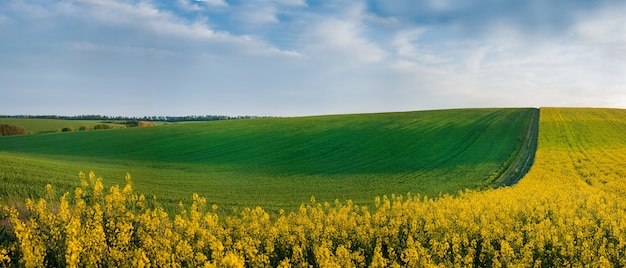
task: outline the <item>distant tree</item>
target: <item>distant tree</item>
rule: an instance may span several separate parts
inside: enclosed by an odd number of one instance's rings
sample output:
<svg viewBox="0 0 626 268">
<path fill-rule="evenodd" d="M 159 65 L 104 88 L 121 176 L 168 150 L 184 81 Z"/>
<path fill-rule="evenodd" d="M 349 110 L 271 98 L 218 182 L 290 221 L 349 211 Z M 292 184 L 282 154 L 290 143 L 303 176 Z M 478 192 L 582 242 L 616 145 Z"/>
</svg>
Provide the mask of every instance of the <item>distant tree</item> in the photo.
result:
<svg viewBox="0 0 626 268">
<path fill-rule="evenodd" d="M 2 134 L 2 136 L 19 135 L 24 135 L 28 134 L 28 133 L 25 128 L 18 126 L 14 125 L 0 124 L 0 134 Z"/>
<path fill-rule="evenodd" d="M 109 125 L 107 124 L 97 124 L 99 125 L 95 125 L 94 128 L 95 130 L 106 129 L 110 129 L 113 128 Z"/>
<path fill-rule="evenodd" d="M 214 115 L 201 115 L 179 116 L 147 116 L 139 117 L 117 116 L 95 115 L 82 115 L 70 116 L 48 115 L 0 115 L 0 118 L 13 118 L 26 119 L 24 118 L 51 119 L 76 120 L 97 120 L 105 122 L 120 121 L 153 121 L 172 122 L 195 121 L 207 121 L 224 120 L 245 119 L 272 118 L 267 116 L 236 116 Z"/>
<path fill-rule="evenodd" d="M 66 127 L 62 129 L 62 132 L 74 132 L 75 130 L 75 128 L 71 126 L 67 127 Z"/>
<path fill-rule="evenodd" d="M 139 126 L 140 122 L 141 121 L 134 120 L 130 120 L 132 121 L 118 122 L 119 123 L 123 124 L 127 127 L 135 127 Z"/>
</svg>

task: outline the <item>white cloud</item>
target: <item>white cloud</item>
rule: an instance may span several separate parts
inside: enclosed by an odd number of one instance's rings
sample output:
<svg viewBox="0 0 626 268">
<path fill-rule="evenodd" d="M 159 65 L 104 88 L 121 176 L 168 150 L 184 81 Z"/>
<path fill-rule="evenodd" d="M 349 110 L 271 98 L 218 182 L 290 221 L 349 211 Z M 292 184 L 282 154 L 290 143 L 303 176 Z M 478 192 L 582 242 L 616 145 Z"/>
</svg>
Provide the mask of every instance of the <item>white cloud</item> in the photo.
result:
<svg viewBox="0 0 626 268">
<path fill-rule="evenodd" d="M 195 3 L 198 1 L 192 0 L 177 0 L 176 2 L 178 6 L 179 7 L 184 10 L 187 11 L 198 11 L 203 10 L 203 7 L 200 6 Z"/>
<path fill-rule="evenodd" d="M 605 9 L 584 17 L 572 27 L 571 34 L 589 46 L 589 49 L 599 49 L 610 58 L 616 58 L 623 61 L 626 60 L 626 17 L 623 15 L 626 14 L 626 5 L 619 7 L 613 7 L 610 9 Z"/>
<path fill-rule="evenodd" d="M 240 21 L 247 25 L 258 26 L 261 24 L 274 23 L 278 23 L 279 21 L 277 17 L 277 8 L 274 6 L 262 6 L 250 5 L 252 6 L 247 6 L 242 9 L 244 10 L 240 12 L 239 17 Z"/>
<path fill-rule="evenodd" d="M 192 1 L 203 3 L 209 6 L 220 7 L 225 7 L 229 6 L 227 2 L 224 0 L 194 0 Z"/>
<path fill-rule="evenodd" d="M 397 60 L 392 64 L 393 68 L 406 70 L 415 69 L 417 65 L 426 68 L 435 68 L 452 72 L 463 72 L 468 73 L 480 71 L 482 65 L 485 57 L 490 50 L 489 46 L 475 41 L 462 39 L 445 41 L 435 43 L 422 39 L 424 35 L 442 33 L 441 28 L 436 31 L 430 28 L 422 27 L 418 27 L 413 29 L 398 31 L 391 40 L 391 44 L 395 51 Z"/>
<path fill-rule="evenodd" d="M 593 20 L 584 21 L 576 25 L 574 29 L 575 33 L 579 35 L 583 39 L 592 43 L 601 44 L 611 44 L 618 43 L 622 44 L 626 43 L 626 17 L 614 16 L 608 16 L 591 19 Z"/>
<path fill-rule="evenodd" d="M 307 37 L 305 42 L 310 42 L 306 49 L 312 50 L 315 55 L 323 58 L 326 57 L 330 58 L 351 60 L 361 63 L 374 63 L 379 62 L 385 58 L 388 53 L 379 47 L 374 43 L 369 41 L 360 35 L 362 31 L 360 26 L 355 22 L 336 19 L 329 19 L 316 24 Z"/>
<path fill-rule="evenodd" d="M 479 38 L 472 36 L 462 38 L 453 34 L 454 29 L 449 27 L 420 28 L 400 31 L 396 33 L 392 39 L 391 44 L 395 51 L 396 59 L 389 64 L 390 68 L 417 78 L 416 85 L 427 85 L 441 95 L 450 97 L 437 100 L 444 104 L 459 103 L 459 106 L 530 106 L 603 106 L 624 107 L 626 103 L 620 102 L 626 94 L 617 89 L 626 87 L 626 61 L 610 59 L 603 53 L 610 50 L 614 53 L 623 47 L 622 18 L 614 14 L 600 17 L 595 14 L 588 20 L 582 20 L 574 27 L 571 35 L 564 34 L 547 38 L 538 38 L 530 33 L 522 32 L 510 25 L 502 24 L 482 34 Z M 609 37 L 610 34 L 618 34 L 618 37 Z M 441 38 L 453 35 L 454 38 Z"/>
<path fill-rule="evenodd" d="M 134 56 L 142 55 L 155 56 L 174 56 L 178 54 L 178 53 L 168 50 L 153 48 L 138 47 L 124 46 L 121 47 L 109 46 L 87 42 L 76 42 L 69 45 L 76 51 L 89 52 L 101 52 L 131 55 Z"/>
<path fill-rule="evenodd" d="M 410 1 L 388 3 L 408 6 L 379 12 L 361 2 L 346 1 L 307 6 L 304 0 L 205 1 L 175 0 L 171 10 L 149 0 L 70 0 L 64 1 L 11 0 L 0 3 L 0 35 L 11 42 L 0 42 L 0 79 L 4 87 L 28 90 L 21 96 L 37 96 L 36 87 L 84 97 L 86 87 L 102 96 L 111 95 L 110 90 L 146 97 L 164 109 L 178 113 L 207 113 L 296 115 L 403 110 L 456 107 L 505 106 L 569 106 L 578 105 L 626 107 L 626 29 L 625 8 L 614 6 L 610 9 L 590 11 L 577 17 L 575 23 L 565 24 L 552 34 L 536 33 L 529 27 L 496 14 L 485 23 L 469 4 L 452 5 L 448 0 L 435 3 L 437 10 L 427 1 L 412 5 Z M 428 21 L 439 16 L 452 16 L 451 22 Z M 454 12 L 470 15 L 469 25 L 457 26 L 466 21 Z M 422 20 L 411 20 L 405 15 L 414 11 Z M 467 31 L 476 22 L 478 29 Z M 490 16 L 499 10 L 485 11 Z M 134 111 L 141 111 L 143 106 L 137 105 Z M 177 91 L 172 98 L 172 87 Z"/>
<path fill-rule="evenodd" d="M 425 28 L 418 28 L 416 29 L 406 30 L 397 32 L 391 42 L 392 45 L 396 48 L 396 52 L 400 57 L 404 57 L 413 58 L 419 55 L 416 50 L 415 43 L 417 42 L 421 35 L 425 33 L 429 29 Z"/>
<path fill-rule="evenodd" d="M 358 21 L 364 23 L 370 23 L 387 26 L 393 26 L 399 24 L 399 20 L 393 16 L 389 17 L 380 16 L 374 13 L 367 11 L 367 8 L 364 2 L 357 2 L 359 3 L 349 5 L 343 8 L 341 15 L 349 20 L 354 21 Z"/>
<path fill-rule="evenodd" d="M 430 0 L 428 1 L 431 7 L 437 10 L 448 10 L 453 4 L 448 1 L 450 0 Z"/>
<path fill-rule="evenodd" d="M 275 24 L 281 22 L 278 18 L 279 14 L 293 14 L 294 10 L 307 6 L 306 1 L 302 0 L 252 0 L 248 1 L 244 1 L 241 5 L 234 7 L 232 11 L 241 23 L 250 28 L 257 29 L 268 24 Z"/>
<path fill-rule="evenodd" d="M 338 11 L 329 18 L 318 18 L 314 21 L 314 25 L 304 36 L 305 43 L 307 43 L 307 49 L 313 50 L 315 55 L 324 58 L 324 57 L 339 59 L 345 64 L 370 63 L 380 63 L 386 60 L 391 52 L 384 46 L 390 42 L 386 40 L 376 40 L 381 38 L 380 33 L 375 33 L 381 29 L 376 27 L 381 26 L 387 30 L 395 30 L 398 20 L 393 17 L 382 17 L 368 11 L 364 2 L 359 2 L 355 3 L 349 2 L 334 8 Z"/>
<path fill-rule="evenodd" d="M 292 6 L 307 6 L 306 0 L 276 0 L 276 2 L 283 5 Z"/>
<path fill-rule="evenodd" d="M 97 1 L 77 0 L 74 5 L 56 6 L 63 18 L 73 18 L 79 20 L 82 24 L 112 31 L 135 31 L 133 38 L 129 40 L 137 44 L 121 44 L 120 47 L 136 47 L 143 45 L 153 48 L 160 45 L 171 44 L 178 46 L 192 45 L 189 49 L 208 49 L 217 45 L 220 50 L 238 53 L 246 53 L 258 55 L 274 55 L 295 56 L 299 54 L 291 50 L 284 51 L 275 47 L 261 39 L 252 37 L 248 35 L 236 35 L 223 31 L 215 31 L 204 21 L 200 20 L 190 21 L 171 12 L 158 9 L 154 6 L 147 2 L 141 2 L 134 4 L 116 1 Z M 126 40 L 115 38 L 119 42 L 126 42 Z M 153 43 L 157 37 L 160 44 Z"/>
<path fill-rule="evenodd" d="M 83 3 L 82 9 L 70 14 L 90 24 L 97 24 L 105 26 L 139 30 L 145 33 L 180 37 L 187 38 L 209 38 L 219 36 L 212 30 L 200 22 L 189 23 L 168 12 L 160 10 L 146 2 L 141 2 L 137 4 L 132 4 L 114 1 L 78 1 Z"/>
</svg>

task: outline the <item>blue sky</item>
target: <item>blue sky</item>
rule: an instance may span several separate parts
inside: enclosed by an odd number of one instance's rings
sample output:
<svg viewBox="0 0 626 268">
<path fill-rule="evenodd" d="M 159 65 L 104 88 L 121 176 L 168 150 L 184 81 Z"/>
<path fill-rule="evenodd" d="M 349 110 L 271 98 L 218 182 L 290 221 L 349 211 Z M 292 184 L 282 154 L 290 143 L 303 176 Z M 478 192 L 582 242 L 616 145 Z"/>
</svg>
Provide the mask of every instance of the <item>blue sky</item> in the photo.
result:
<svg viewBox="0 0 626 268">
<path fill-rule="evenodd" d="M 1 0 L 0 8 L 0 114 L 53 114 L 68 115 L 91 114 L 138 116 L 149 115 L 264 115 L 287 116 L 478 107 L 515 107 L 570 106 L 626 108 L 626 15 L 626 3 L 622 1 L 510 0 L 344 1 L 268 0 L 173 0 L 169 1 L 101 0 Z"/>
</svg>

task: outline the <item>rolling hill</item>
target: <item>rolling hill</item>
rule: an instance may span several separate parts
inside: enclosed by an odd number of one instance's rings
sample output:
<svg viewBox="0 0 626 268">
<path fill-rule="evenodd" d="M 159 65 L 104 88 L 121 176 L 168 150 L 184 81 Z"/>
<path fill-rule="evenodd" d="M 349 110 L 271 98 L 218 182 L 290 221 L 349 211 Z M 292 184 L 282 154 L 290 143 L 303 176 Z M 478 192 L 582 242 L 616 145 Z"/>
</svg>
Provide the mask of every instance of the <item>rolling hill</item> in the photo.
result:
<svg viewBox="0 0 626 268">
<path fill-rule="evenodd" d="M 464 189 L 481 189 L 513 183 L 528 168 L 534 154 L 532 145 L 537 133 L 538 109 L 464 109 L 391 113 L 280 118 L 176 124 L 152 127 L 5 137 L 0 138 L 0 176 L 3 186 L 0 195 L 9 198 L 40 195 L 45 183 L 52 183 L 62 191 L 70 190 L 79 171 L 94 171 L 108 180 L 107 184 L 123 183 L 124 173 L 129 172 L 138 191 L 153 194 L 168 206 L 174 206 L 195 192 L 224 207 L 260 206 L 268 209 L 293 208 L 315 196 L 318 200 L 351 199 L 358 203 L 368 203 L 377 195 L 412 192 L 430 196 L 457 192 Z"/>
<path fill-rule="evenodd" d="M 272 218 L 263 208 L 246 208 L 235 214 L 224 217 L 201 196 L 194 195 L 192 204 L 177 212 L 169 215 L 159 207 L 150 207 L 128 186 L 103 193 L 104 188 L 98 180 L 80 182 L 74 198 L 60 197 L 61 206 L 54 206 L 56 197 L 27 202 L 28 219 L 20 218 L 15 209 L 4 210 L 12 228 L 4 229 L 5 244 L 0 244 L 0 262 L 6 264 L 17 263 L 37 266 L 69 263 L 136 266 L 147 263 L 156 266 L 186 265 L 275 267 L 279 266 L 388 267 L 620 267 L 626 266 L 626 187 L 624 183 L 626 176 L 626 109 L 541 108 L 538 142 L 534 164 L 528 173 L 515 185 L 430 198 L 417 195 L 377 196 L 373 205 L 361 206 L 349 200 L 330 202 L 307 202 L 294 211 L 281 212 Z"/>
</svg>

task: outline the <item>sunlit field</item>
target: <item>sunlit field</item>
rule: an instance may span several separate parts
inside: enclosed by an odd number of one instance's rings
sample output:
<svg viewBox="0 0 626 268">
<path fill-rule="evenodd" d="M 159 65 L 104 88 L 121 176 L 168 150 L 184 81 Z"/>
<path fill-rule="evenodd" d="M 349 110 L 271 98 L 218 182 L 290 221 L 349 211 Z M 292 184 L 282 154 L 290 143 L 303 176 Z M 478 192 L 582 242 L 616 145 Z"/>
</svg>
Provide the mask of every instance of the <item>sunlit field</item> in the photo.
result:
<svg viewBox="0 0 626 268">
<path fill-rule="evenodd" d="M 0 179 L 5 186 L 0 189 L 0 195 L 9 200 L 22 200 L 27 197 L 41 197 L 46 184 L 50 183 L 61 192 L 74 190 L 78 171 L 92 171 L 106 179 L 105 184 L 123 184 L 126 171 L 133 175 L 133 185 L 138 192 L 157 197 L 170 213 L 176 211 L 178 203 L 197 193 L 207 198 L 208 202 L 218 204 L 225 213 L 237 208 L 260 206 L 276 214 L 280 209 L 293 210 L 314 196 L 320 201 L 351 200 L 362 205 L 371 205 L 375 196 L 412 193 L 435 197 L 441 194 L 454 194 L 463 189 L 483 189 L 512 183 L 513 179 L 524 171 L 522 166 L 533 152 L 526 145 L 536 133 L 536 109 L 461 109 L 417 112 L 260 119 L 176 124 L 145 128 L 134 128 L 0 137 Z"/>
<path fill-rule="evenodd" d="M 2 259 L 26 265 L 145 266 L 216 266 L 239 267 L 289 266 L 350 267 L 424 266 L 551 267 L 610 267 L 626 265 L 626 204 L 624 180 L 626 156 L 626 111 L 615 109 L 586 109 L 542 108 L 539 127 L 538 147 L 534 164 L 528 174 L 513 186 L 477 191 L 469 191 L 433 198 L 401 194 L 376 197 L 372 206 L 358 205 L 348 199 L 329 202 L 312 199 L 293 211 L 284 211 L 273 217 L 261 207 L 244 209 L 235 215 L 223 216 L 218 213 L 219 206 L 196 194 L 187 205 L 181 204 L 179 213 L 167 214 L 151 200 L 133 190 L 132 184 L 111 187 L 105 186 L 96 174 L 83 174 L 76 190 L 62 196 L 49 185 L 47 198 L 26 202 L 28 220 L 24 221 L 15 209 L 4 208 L 11 232 L 7 233 Z"/>
</svg>

